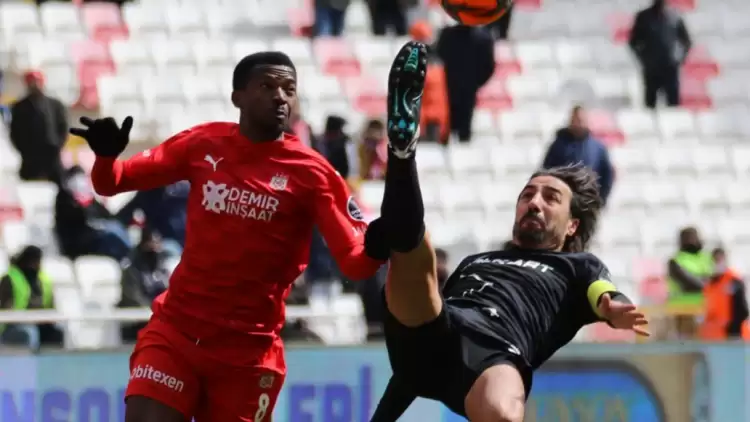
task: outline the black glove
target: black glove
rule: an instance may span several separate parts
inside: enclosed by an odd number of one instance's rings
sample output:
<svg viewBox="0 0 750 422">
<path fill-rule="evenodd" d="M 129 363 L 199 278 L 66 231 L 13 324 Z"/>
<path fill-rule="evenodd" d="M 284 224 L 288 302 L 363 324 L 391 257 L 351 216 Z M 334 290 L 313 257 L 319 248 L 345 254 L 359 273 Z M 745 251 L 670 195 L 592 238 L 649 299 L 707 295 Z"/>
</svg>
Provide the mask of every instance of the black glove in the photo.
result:
<svg viewBox="0 0 750 422">
<path fill-rule="evenodd" d="M 111 117 L 100 119 L 93 119 L 86 117 L 80 117 L 80 123 L 86 128 L 73 128 L 69 130 L 71 134 L 84 138 L 93 152 L 100 157 L 117 157 L 124 151 L 129 142 L 129 134 L 133 125 L 133 118 L 129 116 L 124 119 L 121 127 L 118 126 L 115 120 Z"/>
<path fill-rule="evenodd" d="M 390 257 L 390 249 L 386 237 L 384 222 L 380 217 L 370 222 L 365 233 L 365 253 L 371 258 L 384 261 Z"/>
</svg>

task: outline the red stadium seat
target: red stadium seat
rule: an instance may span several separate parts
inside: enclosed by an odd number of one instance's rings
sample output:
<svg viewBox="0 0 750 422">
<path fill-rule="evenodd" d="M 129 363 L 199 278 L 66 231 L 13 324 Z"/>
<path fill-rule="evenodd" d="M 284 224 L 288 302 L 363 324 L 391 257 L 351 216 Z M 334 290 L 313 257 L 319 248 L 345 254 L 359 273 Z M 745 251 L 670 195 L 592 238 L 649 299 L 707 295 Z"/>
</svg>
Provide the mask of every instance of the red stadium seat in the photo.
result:
<svg viewBox="0 0 750 422">
<path fill-rule="evenodd" d="M 23 212 L 15 190 L 11 185 L 6 185 L 4 186 L 0 186 L 0 227 L 4 221 L 17 221 L 23 219 Z"/>
<path fill-rule="evenodd" d="M 368 75 L 346 77 L 342 79 L 343 81 L 344 91 L 356 109 L 370 116 L 382 116 L 386 109 L 387 93 L 386 86 L 386 82 Z"/>
<path fill-rule="evenodd" d="M 313 48 L 314 54 L 323 73 L 336 76 L 345 77 L 361 75 L 361 66 L 357 58 L 351 45 L 342 38 L 319 38 L 314 41 Z"/>
<path fill-rule="evenodd" d="M 633 22 L 634 16 L 630 14 L 621 13 L 617 13 L 607 17 L 607 22 L 611 30 L 612 38 L 615 43 L 625 43 L 628 41 Z"/>
<path fill-rule="evenodd" d="M 535 10 L 542 8 L 542 0 L 515 0 L 514 3 L 518 8 L 528 10 L 528 9 Z"/>
<path fill-rule="evenodd" d="M 127 37 L 128 32 L 126 26 L 123 21 L 118 7 L 115 3 L 96 2 L 94 3 L 86 3 L 82 5 L 82 16 L 84 24 L 88 32 L 89 36 L 97 40 L 108 41 L 112 39 Z"/>
<path fill-rule="evenodd" d="M 694 111 L 709 109 L 713 107 L 713 102 L 709 94 L 707 84 L 705 80 L 695 79 L 683 77 L 680 84 L 681 92 L 680 91 L 681 106 Z"/>
<path fill-rule="evenodd" d="M 695 10 L 696 6 L 696 0 L 668 0 L 667 3 L 671 6 L 682 11 L 690 11 Z"/>
<path fill-rule="evenodd" d="M 488 83 L 481 88 L 477 94 L 477 108 L 487 110 L 493 111 L 512 109 L 513 104 L 512 100 L 502 79 L 491 79 Z"/>
<path fill-rule="evenodd" d="M 77 67 L 77 72 L 80 83 L 81 91 L 77 105 L 88 109 L 95 108 L 98 104 L 98 99 L 96 87 L 96 82 L 99 77 L 103 75 L 112 74 L 115 69 L 110 54 L 108 46 L 103 42 L 91 40 L 85 40 L 72 44 L 71 48 L 71 52 L 74 62 Z"/>
<path fill-rule="evenodd" d="M 614 146 L 623 144 L 625 141 L 625 135 L 619 128 L 613 115 L 609 112 L 602 110 L 591 110 L 588 114 L 589 126 L 593 135 L 609 146 Z"/>
<path fill-rule="evenodd" d="M 494 49 L 495 55 L 495 71 L 493 77 L 504 77 L 508 75 L 522 73 L 521 63 L 516 57 L 512 48 L 508 43 L 502 42 L 497 42 Z"/>
<path fill-rule="evenodd" d="M 705 46 L 696 46 L 691 49 L 683 68 L 683 77 L 700 80 L 706 80 L 717 76 L 719 72 L 719 67 L 716 61 Z"/>
</svg>

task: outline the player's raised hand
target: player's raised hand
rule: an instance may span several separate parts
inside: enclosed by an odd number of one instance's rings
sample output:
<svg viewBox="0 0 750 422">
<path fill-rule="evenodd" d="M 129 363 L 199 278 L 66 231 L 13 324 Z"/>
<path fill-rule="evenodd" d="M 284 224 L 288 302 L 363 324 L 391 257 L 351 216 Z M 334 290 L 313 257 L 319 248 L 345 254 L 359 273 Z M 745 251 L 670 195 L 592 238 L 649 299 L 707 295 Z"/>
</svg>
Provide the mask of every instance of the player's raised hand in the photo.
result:
<svg viewBox="0 0 750 422">
<path fill-rule="evenodd" d="M 611 326 L 618 329 L 625 329 L 634 331 L 637 335 L 650 336 L 650 332 L 644 328 L 648 325 L 648 321 L 643 313 L 637 310 L 636 306 L 632 304 L 623 303 L 613 300 L 609 294 L 605 293 L 601 298 L 598 308 L 600 314 L 604 319 L 608 321 Z"/>
<path fill-rule="evenodd" d="M 129 116 L 124 119 L 121 127 L 118 126 L 116 122 L 112 117 L 108 117 L 100 119 L 93 119 L 86 117 L 81 117 L 80 122 L 85 128 L 73 128 L 69 130 L 71 134 L 84 138 L 92 150 L 97 156 L 104 157 L 117 157 L 122 153 L 129 143 L 129 134 L 133 125 L 133 118 Z"/>
</svg>

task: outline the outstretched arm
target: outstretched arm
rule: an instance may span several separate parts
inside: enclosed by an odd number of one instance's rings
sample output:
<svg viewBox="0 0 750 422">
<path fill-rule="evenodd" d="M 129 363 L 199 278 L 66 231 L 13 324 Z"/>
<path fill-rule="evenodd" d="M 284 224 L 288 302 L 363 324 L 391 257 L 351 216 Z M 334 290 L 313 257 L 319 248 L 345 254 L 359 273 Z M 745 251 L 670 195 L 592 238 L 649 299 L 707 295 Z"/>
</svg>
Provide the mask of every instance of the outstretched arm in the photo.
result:
<svg viewBox="0 0 750 422">
<path fill-rule="evenodd" d="M 366 253 L 364 242 L 367 225 L 359 208 L 354 198 L 350 193 L 344 179 L 330 167 L 319 190 L 315 197 L 315 222 L 327 244 L 342 273 L 348 278 L 354 280 L 362 280 L 372 277 L 384 262 L 372 258 Z"/>
<path fill-rule="evenodd" d="M 94 188 L 99 195 L 110 196 L 127 191 L 140 190 L 148 190 L 171 184 L 183 180 L 189 180 L 189 150 L 191 142 L 196 138 L 198 132 L 195 127 L 179 133 L 152 149 L 144 151 L 129 159 L 122 160 L 111 157 L 97 156 L 92 172 L 92 180 Z"/>
</svg>

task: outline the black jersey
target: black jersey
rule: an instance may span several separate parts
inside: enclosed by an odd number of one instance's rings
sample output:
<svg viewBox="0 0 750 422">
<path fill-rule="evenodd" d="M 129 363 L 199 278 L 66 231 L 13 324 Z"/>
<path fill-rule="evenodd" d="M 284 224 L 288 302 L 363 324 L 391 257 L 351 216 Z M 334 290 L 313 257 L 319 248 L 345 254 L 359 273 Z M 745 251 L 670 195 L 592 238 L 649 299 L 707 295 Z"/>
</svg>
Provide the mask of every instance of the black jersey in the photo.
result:
<svg viewBox="0 0 750 422">
<path fill-rule="evenodd" d="M 443 291 L 446 302 L 456 308 L 467 308 L 481 311 L 469 313 L 477 317 L 464 319 L 465 323 L 482 334 L 502 340 L 525 359 L 534 370 L 551 357 L 553 353 L 570 341 L 583 326 L 601 320 L 594 311 L 588 299 L 589 288 L 595 281 L 610 281 L 610 275 L 605 265 L 591 253 L 567 253 L 536 250 L 511 249 L 474 255 L 463 260 L 456 270 L 449 278 Z"/>
</svg>

